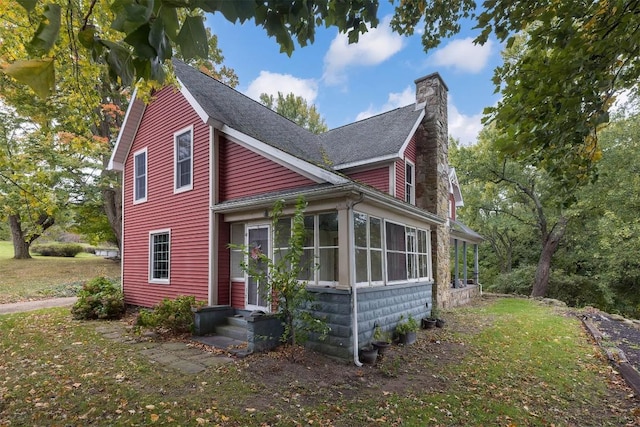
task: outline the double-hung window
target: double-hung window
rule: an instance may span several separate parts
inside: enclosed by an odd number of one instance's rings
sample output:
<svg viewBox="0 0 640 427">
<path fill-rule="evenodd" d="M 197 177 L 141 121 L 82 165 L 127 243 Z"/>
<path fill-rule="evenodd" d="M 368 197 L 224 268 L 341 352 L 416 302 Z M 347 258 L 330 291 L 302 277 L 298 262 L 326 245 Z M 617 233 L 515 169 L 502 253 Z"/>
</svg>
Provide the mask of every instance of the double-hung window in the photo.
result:
<svg viewBox="0 0 640 427">
<path fill-rule="evenodd" d="M 159 230 L 150 232 L 149 267 L 149 280 L 153 283 L 169 283 L 170 277 L 170 230 Z"/>
<path fill-rule="evenodd" d="M 413 164 L 406 160 L 405 165 L 405 201 L 411 204 L 415 204 L 415 168 Z"/>
<path fill-rule="evenodd" d="M 175 191 L 177 192 L 189 190 L 193 188 L 193 128 L 189 127 L 174 134 L 175 154 Z"/>
<path fill-rule="evenodd" d="M 145 148 L 134 153 L 134 174 L 133 203 L 139 203 L 147 201 L 147 149 Z"/>
</svg>

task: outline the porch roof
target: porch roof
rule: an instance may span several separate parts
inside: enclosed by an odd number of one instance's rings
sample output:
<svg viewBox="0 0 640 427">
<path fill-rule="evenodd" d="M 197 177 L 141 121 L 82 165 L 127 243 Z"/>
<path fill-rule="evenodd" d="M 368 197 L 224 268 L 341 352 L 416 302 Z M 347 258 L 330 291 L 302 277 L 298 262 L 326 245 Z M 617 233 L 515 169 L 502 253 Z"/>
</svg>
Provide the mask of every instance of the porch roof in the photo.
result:
<svg viewBox="0 0 640 427">
<path fill-rule="evenodd" d="M 479 234 L 461 222 L 454 220 L 450 220 L 450 233 L 452 238 L 453 238 L 471 243 L 478 244 L 484 241 L 484 238 Z"/>
<path fill-rule="evenodd" d="M 357 201 L 367 200 L 372 203 L 399 211 L 408 216 L 436 225 L 444 224 L 446 220 L 412 205 L 406 203 L 396 198 L 376 190 L 370 187 L 353 182 L 349 182 L 341 185 L 322 184 L 290 190 L 266 193 L 257 196 L 231 200 L 214 205 L 210 209 L 217 213 L 235 213 L 250 209 L 270 209 L 277 200 L 293 201 L 302 195 L 308 202 L 332 198 L 344 197 Z"/>
</svg>

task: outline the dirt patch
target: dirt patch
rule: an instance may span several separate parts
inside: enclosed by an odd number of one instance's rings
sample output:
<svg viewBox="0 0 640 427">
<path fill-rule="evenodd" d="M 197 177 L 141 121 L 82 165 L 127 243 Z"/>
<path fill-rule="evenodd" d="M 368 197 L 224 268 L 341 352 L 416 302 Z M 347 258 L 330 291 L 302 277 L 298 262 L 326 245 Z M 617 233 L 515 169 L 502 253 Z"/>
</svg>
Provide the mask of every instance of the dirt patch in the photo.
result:
<svg viewBox="0 0 640 427">
<path fill-rule="evenodd" d="M 301 347 L 279 348 L 272 352 L 252 355 L 240 364 L 253 381 L 270 390 L 282 390 L 285 395 L 266 395 L 250 402 L 257 409 L 273 407 L 274 397 L 288 402 L 294 398 L 300 403 L 309 404 L 382 396 L 391 394 L 408 395 L 420 392 L 438 392 L 448 389 L 449 379 L 441 374 L 443 366 L 460 361 L 465 357 L 467 349 L 461 337 L 478 334 L 492 323 L 491 317 L 476 317 L 476 323 L 458 321 L 455 313 L 449 313 L 445 328 L 436 328 L 418 331 L 418 339 L 414 344 L 407 346 L 395 343 L 386 350 L 384 355 L 379 356 L 375 365 L 356 366 L 352 361 L 336 360 Z"/>
</svg>

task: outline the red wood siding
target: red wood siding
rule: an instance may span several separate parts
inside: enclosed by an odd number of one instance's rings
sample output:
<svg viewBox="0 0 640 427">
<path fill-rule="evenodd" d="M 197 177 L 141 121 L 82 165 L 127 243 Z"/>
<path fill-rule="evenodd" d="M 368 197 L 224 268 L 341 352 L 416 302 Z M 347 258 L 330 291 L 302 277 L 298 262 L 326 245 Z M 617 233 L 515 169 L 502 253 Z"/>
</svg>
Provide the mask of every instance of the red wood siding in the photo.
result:
<svg viewBox="0 0 640 427">
<path fill-rule="evenodd" d="M 221 137 L 219 147 L 219 194 L 220 202 L 274 191 L 296 188 L 315 184 L 313 181 L 239 145 Z"/>
<path fill-rule="evenodd" d="M 229 305 L 231 301 L 230 300 L 230 250 L 228 247 L 230 240 L 230 224 L 225 222 L 221 222 L 218 231 L 218 260 L 215 267 L 218 269 L 218 305 Z"/>
<path fill-rule="evenodd" d="M 405 149 L 404 153 L 404 157 L 400 160 L 396 161 L 396 198 L 405 201 L 405 160 L 411 162 L 414 166 L 414 174 L 417 168 L 416 165 L 416 136 L 414 135 Z M 414 181 L 414 188 L 416 187 L 416 183 Z"/>
<path fill-rule="evenodd" d="M 245 282 L 231 282 L 231 305 L 233 308 L 244 309 L 245 307 Z"/>
<path fill-rule="evenodd" d="M 347 175 L 352 179 L 373 187 L 382 192 L 389 193 L 390 171 L 389 165 L 364 171 L 360 171 Z"/>
<path fill-rule="evenodd" d="M 124 200 L 125 212 L 124 235 L 123 284 L 126 303 L 144 306 L 155 305 L 164 298 L 174 298 L 180 295 L 194 295 L 199 300 L 208 300 L 209 218 L 209 128 L 200 119 L 180 93 L 173 88 L 165 88 L 155 94 L 153 100 L 146 110 L 125 165 Z M 174 194 L 174 133 L 191 125 L 193 126 L 193 190 Z M 159 284 L 149 283 L 149 231 L 170 228 L 170 284 Z M 148 177 L 147 202 L 133 205 L 133 152 L 147 147 Z"/>
<path fill-rule="evenodd" d="M 408 160 L 415 165 L 416 161 L 416 137 L 414 133 L 414 135 L 405 149 L 404 156 L 405 159 Z"/>
</svg>

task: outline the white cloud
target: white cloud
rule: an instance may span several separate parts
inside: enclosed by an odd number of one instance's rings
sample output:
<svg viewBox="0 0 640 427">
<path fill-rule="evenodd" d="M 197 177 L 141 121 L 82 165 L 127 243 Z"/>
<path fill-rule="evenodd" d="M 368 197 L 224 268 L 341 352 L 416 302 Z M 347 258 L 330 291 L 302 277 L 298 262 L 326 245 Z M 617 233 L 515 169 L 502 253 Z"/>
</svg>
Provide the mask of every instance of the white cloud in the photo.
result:
<svg viewBox="0 0 640 427">
<path fill-rule="evenodd" d="M 458 140 L 461 145 L 474 145 L 477 141 L 478 134 L 483 127 L 481 121 L 483 114 L 481 113 L 475 114 L 470 116 L 460 113 L 453 103 L 449 95 L 448 104 L 448 127 L 449 135 Z"/>
<path fill-rule="evenodd" d="M 435 66 L 450 67 L 459 71 L 473 73 L 477 73 L 484 69 L 487 64 L 492 51 L 493 42 L 489 39 L 484 45 L 474 44 L 472 38 L 466 38 L 451 41 L 442 48 L 435 51 L 432 58 Z"/>
<path fill-rule="evenodd" d="M 415 94 L 414 90 L 410 85 L 405 90 L 399 93 L 390 93 L 388 96 L 387 102 L 379 108 L 371 106 L 365 111 L 359 113 L 356 118 L 356 121 L 362 120 L 385 112 L 390 110 L 408 105 L 415 102 Z"/>
<path fill-rule="evenodd" d="M 323 78 L 326 85 L 336 85 L 342 83 L 345 79 L 345 70 L 352 66 L 368 66 L 380 64 L 401 50 L 403 46 L 402 37 L 392 31 L 389 24 L 391 17 L 387 16 L 380 23 L 377 28 L 370 29 L 367 33 L 361 35 L 358 42 L 354 44 L 349 44 L 347 35 L 341 33 L 337 35 L 331 43 L 330 47 L 324 58 L 324 73 Z"/>
<path fill-rule="evenodd" d="M 318 94 L 318 83 L 313 79 L 303 79 L 295 77 L 289 74 L 272 73 L 267 71 L 261 71 L 259 76 L 254 80 L 250 84 L 245 92 L 246 95 L 258 101 L 261 94 L 264 93 L 277 97 L 278 92 L 282 92 L 285 95 L 292 93 L 305 99 L 309 105 L 314 104 L 316 98 Z"/>
</svg>

